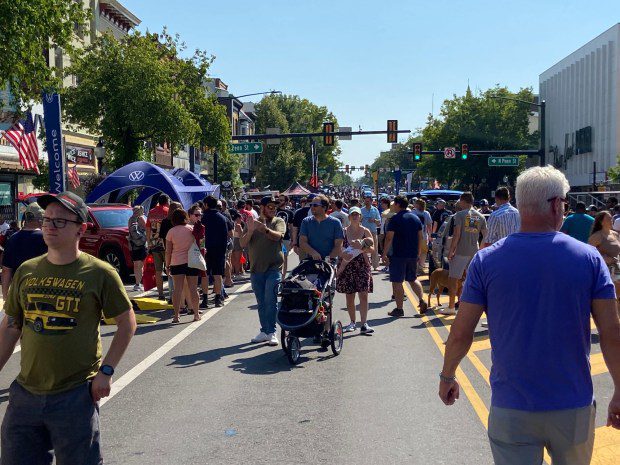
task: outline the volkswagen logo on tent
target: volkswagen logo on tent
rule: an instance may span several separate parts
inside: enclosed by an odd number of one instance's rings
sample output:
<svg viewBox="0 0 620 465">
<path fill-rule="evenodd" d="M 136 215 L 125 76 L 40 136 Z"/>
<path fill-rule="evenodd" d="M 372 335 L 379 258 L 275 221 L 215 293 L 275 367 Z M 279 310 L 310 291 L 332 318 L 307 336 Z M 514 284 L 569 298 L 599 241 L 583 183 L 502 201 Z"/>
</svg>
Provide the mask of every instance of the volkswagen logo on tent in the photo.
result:
<svg viewBox="0 0 620 465">
<path fill-rule="evenodd" d="M 130 173 L 128 177 L 130 181 L 135 182 L 141 181 L 145 177 L 145 173 L 142 171 L 134 171 Z"/>
</svg>

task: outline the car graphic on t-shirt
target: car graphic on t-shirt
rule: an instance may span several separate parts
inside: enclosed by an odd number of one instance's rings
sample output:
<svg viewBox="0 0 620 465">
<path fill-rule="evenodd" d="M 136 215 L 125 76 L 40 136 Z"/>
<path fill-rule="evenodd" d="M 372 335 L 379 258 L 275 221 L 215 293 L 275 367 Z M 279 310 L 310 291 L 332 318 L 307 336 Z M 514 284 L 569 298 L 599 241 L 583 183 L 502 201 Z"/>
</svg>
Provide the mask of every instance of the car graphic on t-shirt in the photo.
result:
<svg viewBox="0 0 620 465">
<path fill-rule="evenodd" d="M 25 321 L 35 332 L 40 333 L 47 330 L 52 331 L 64 331 L 69 330 L 77 326 L 77 322 L 76 318 L 70 317 L 56 311 L 56 307 L 48 302 L 35 301 L 27 304 L 27 307 L 24 313 Z"/>
</svg>

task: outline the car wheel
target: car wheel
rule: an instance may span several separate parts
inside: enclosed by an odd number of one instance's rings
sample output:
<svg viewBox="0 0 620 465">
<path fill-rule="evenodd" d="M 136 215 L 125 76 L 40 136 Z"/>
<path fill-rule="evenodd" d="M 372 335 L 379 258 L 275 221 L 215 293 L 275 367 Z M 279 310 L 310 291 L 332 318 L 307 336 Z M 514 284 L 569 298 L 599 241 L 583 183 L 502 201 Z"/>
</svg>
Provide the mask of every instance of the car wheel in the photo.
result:
<svg viewBox="0 0 620 465">
<path fill-rule="evenodd" d="M 43 322 L 41 318 L 36 318 L 36 319 L 33 324 L 33 328 L 35 332 L 42 332 L 44 328 L 44 326 Z"/>
<path fill-rule="evenodd" d="M 116 269 L 122 279 L 128 279 L 128 270 L 124 262 L 124 258 L 122 254 L 118 249 L 114 248 L 108 248 L 103 250 L 101 254 L 101 259 L 109 264 Z"/>
</svg>

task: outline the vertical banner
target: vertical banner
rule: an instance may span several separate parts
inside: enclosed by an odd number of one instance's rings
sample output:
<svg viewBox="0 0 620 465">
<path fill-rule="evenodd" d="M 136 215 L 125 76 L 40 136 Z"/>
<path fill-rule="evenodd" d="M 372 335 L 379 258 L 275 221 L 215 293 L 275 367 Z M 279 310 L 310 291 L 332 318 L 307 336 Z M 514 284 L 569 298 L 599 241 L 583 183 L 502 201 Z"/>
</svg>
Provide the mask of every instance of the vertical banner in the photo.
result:
<svg viewBox="0 0 620 465">
<path fill-rule="evenodd" d="M 395 170 L 394 170 L 395 190 L 395 195 L 398 195 L 400 191 L 401 177 L 402 173 L 400 169 L 399 168 Z"/>
<path fill-rule="evenodd" d="M 311 186 L 318 188 L 318 154 L 316 150 L 316 147 L 314 139 L 312 138 L 311 143 L 312 169 Z"/>
<path fill-rule="evenodd" d="M 49 94 L 43 93 L 43 105 L 44 119 L 46 134 L 46 143 L 49 167 L 50 185 L 50 193 L 59 193 L 65 191 L 65 164 L 63 148 L 63 140 L 61 126 L 61 113 L 60 96 L 56 93 Z"/>
<path fill-rule="evenodd" d="M 407 191 L 410 192 L 411 192 L 412 189 L 411 188 L 412 182 L 413 172 L 409 172 L 406 177 Z"/>
</svg>

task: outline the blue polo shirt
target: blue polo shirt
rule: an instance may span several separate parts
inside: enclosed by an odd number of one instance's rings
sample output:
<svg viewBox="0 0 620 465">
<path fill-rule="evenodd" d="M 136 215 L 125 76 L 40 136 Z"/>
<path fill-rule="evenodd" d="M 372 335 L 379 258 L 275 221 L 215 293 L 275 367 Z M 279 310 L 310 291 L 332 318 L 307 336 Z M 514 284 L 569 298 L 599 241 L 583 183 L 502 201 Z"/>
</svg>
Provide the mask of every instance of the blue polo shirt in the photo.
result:
<svg viewBox="0 0 620 465">
<path fill-rule="evenodd" d="M 546 233 L 515 233 L 478 252 L 469 266 L 461 300 L 486 307 L 491 346 L 492 364 L 490 379 L 492 393 L 491 402 L 493 406 L 527 411 L 544 411 L 583 408 L 593 403 L 593 388 L 590 370 L 590 318 L 593 299 L 615 299 L 615 289 L 607 267 L 597 249 L 559 232 Z"/>
<path fill-rule="evenodd" d="M 304 219 L 301 224 L 300 232 L 300 236 L 306 236 L 309 244 L 313 249 L 320 253 L 322 258 L 327 257 L 333 249 L 336 240 L 344 238 L 342 226 L 339 220 L 335 217 L 327 216 L 321 223 L 312 216 Z"/>
<path fill-rule="evenodd" d="M 377 232 L 377 226 L 374 220 L 381 220 L 381 216 L 378 209 L 372 205 L 369 209 L 364 206 L 361 209 L 361 213 L 362 219 L 361 224 L 368 229 L 374 234 Z"/>
<path fill-rule="evenodd" d="M 584 213 L 575 213 L 570 215 L 565 219 L 561 229 L 561 231 L 582 242 L 587 243 L 588 241 L 594 220 L 591 216 Z"/>
</svg>

